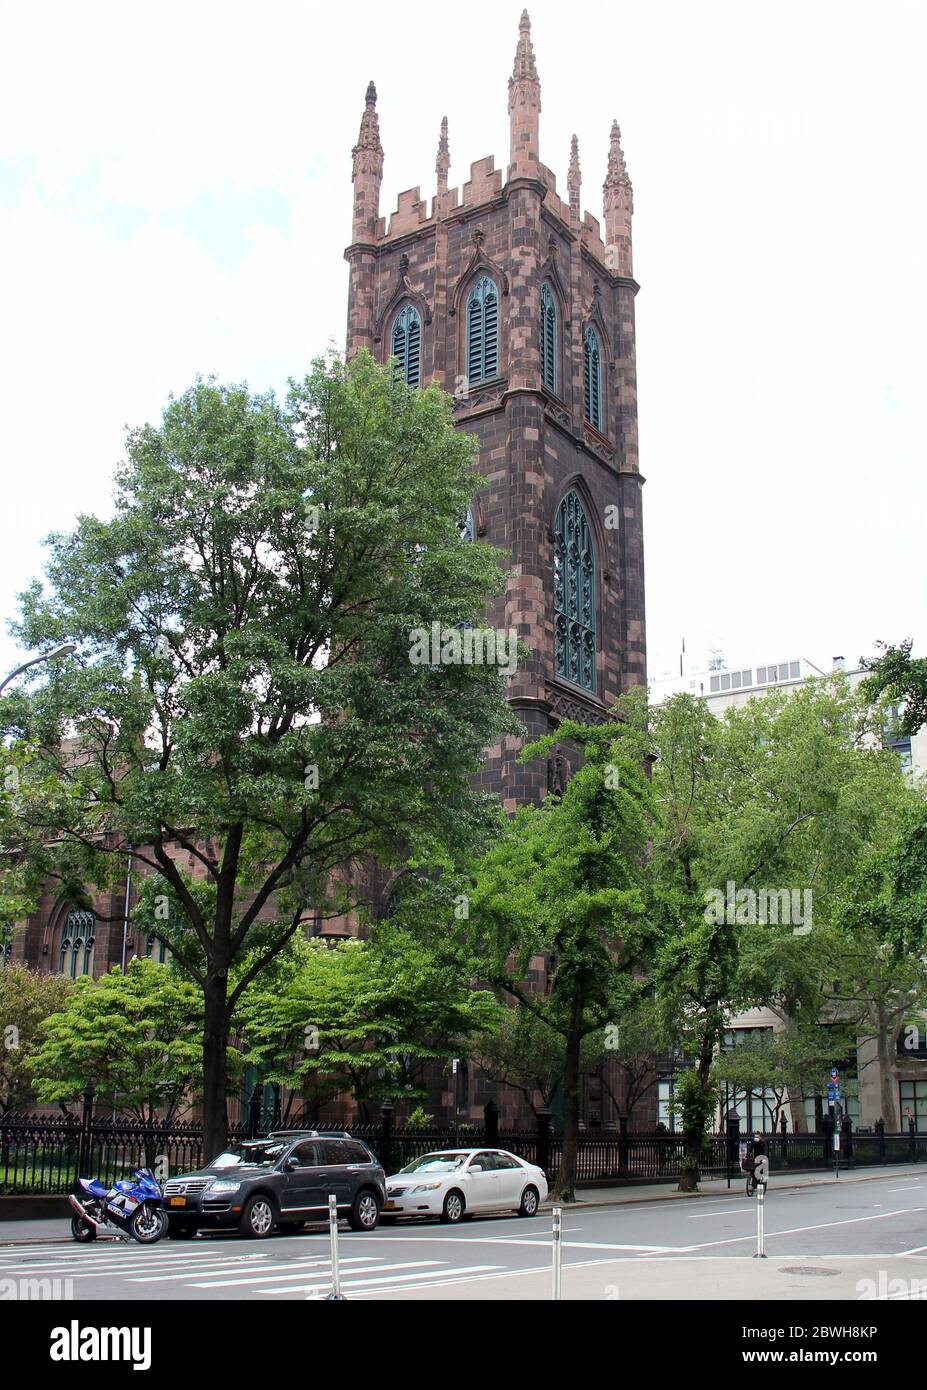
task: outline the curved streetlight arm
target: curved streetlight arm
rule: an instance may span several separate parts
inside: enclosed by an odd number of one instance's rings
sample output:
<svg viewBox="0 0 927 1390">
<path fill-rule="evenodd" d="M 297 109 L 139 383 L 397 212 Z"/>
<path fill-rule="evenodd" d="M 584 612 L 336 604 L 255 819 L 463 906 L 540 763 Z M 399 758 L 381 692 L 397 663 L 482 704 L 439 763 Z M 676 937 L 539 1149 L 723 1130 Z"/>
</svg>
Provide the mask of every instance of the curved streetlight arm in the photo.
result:
<svg viewBox="0 0 927 1390">
<path fill-rule="evenodd" d="M 0 693 L 18 676 L 33 666 L 51 660 L 59 659 L 71 654 L 77 649 L 74 643 L 65 643 L 49 652 L 36 657 L 24 663 L 13 671 L 0 682 Z"/>
</svg>

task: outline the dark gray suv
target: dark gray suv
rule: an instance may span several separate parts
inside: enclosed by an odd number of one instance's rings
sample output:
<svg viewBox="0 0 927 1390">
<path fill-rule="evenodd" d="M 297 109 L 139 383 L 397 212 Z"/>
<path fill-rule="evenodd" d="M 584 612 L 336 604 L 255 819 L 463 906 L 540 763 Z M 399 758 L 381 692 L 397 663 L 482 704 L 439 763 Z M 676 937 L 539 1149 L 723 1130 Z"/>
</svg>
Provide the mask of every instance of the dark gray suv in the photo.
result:
<svg viewBox="0 0 927 1390">
<path fill-rule="evenodd" d="M 199 1229 L 236 1228 L 253 1238 L 265 1238 L 275 1230 L 292 1231 L 301 1229 L 307 1222 L 327 1219 L 329 1193 L 335 1193 L 339 1215 L 346 1218 L 354 1231 L 375 1230 L 385 1198 L 385 1172 L 364 1144 L 344 1132 L 278 1131 L 263 1139 L 232 1144 L 202 1169 L 164 1182 L 164 1206 L 169 1218 L 169 1238 L 193 1237 Z"/>
</svg>

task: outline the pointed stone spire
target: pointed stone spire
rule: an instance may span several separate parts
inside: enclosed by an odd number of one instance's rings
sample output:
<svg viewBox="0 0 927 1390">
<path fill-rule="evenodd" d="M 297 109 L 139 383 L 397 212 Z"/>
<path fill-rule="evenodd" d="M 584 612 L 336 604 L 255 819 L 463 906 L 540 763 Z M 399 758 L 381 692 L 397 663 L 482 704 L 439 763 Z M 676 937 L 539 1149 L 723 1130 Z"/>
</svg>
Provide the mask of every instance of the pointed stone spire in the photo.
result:
<svg viewBox="0 0 927 1390">
<path fill-rule="evenodd" d="M 531 27 L 528 12 L 524 10 L 521 17 L 513 73 L 509 81 L 508 109 L 510 117 L 510 153 L 509 178 L 521 175 L 536 175 L 539 158 L 539 114 L 541 109 L 540 86 L 531 39 Z"/>
<path fill-rule="evenodd" d="M 446 192 L 448 185 L 448 172 L 450 165 L 448 134 L 448 120 L 445 115 L 442 120 L 436 163 L 437 182 L 438 192 Z"/>
<path fill-rule="evenodd" d="M 571 215 L 576 221 L 580 220 L 581 213 L 580 208 L 581 173 L 579 161 L 578 142 L 577 136 L 573 134 L 571 142 L 571 151 L 567 183 Z"/>
<path fill-rule="evenodd" d="M 365 109 L 361 120 L 358 141 L 353 150 L 352 181 L 354 185 L 354 240 L 374 240 L 379 216 L 379 195 L 383 172 L 384 152 L 380 141 L 379 124 L 376 108 L 377 92 L 372 79 L 366 91 Z"/>
<path fill-rule="evenodd" d="M 631 224 L 633 209 L 633 189 L 629 178 L 621 145 L 621 134 L 617 119 L 612 123 L 607 175 L 603 186 L 604 200 L 605 238 L 608 262 L 612 270 L 619 274 L 632 276 L 631 240 Z M 618 249 L 608 254 L 611 247 Z"/>
</svg>

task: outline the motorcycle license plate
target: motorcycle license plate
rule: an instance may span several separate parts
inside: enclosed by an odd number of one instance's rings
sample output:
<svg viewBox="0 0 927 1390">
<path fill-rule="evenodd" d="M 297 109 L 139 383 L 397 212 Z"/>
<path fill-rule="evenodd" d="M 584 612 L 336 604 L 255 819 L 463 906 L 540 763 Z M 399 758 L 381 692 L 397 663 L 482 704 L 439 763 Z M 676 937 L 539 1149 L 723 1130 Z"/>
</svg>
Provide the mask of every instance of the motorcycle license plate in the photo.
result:
<svg viewBox="0 0 927 1390">
<path fill-rule="evenodd" d="M 170 1206 L 175 1207 L 184 1207 L 186 1204 L 186 1197 L 171 1197 L 169 1200 Z"/>
</svg>

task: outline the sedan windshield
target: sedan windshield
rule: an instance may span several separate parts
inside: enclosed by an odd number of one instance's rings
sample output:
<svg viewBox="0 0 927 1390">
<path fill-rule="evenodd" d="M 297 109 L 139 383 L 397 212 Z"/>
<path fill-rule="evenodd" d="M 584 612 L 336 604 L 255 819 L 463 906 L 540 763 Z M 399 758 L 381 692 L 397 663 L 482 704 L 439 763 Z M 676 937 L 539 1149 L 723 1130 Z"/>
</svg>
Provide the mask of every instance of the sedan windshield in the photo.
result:
<svg viewBox="0 0 927 1390">
<path fill-rule="evenodd" d="M 465 1153 L 433 1153 L 422 1156 L 404 1167 L 400 1171 L 405 1174 L 426 1172 L 437 1173 L 449 1173 L 459 1170 L 465 1163 L 469 1155 Z"/>
<path fill-rule="evenodd" d="M 270 1166 L 277 1161 L 287 1146 L 279 1141 L 271 1142 L 245 1143 L 231 1146 L 216 1157 L 208 1166 L 212 1168 L 227 1169 L 242 1166 Z"/>
</svg>

